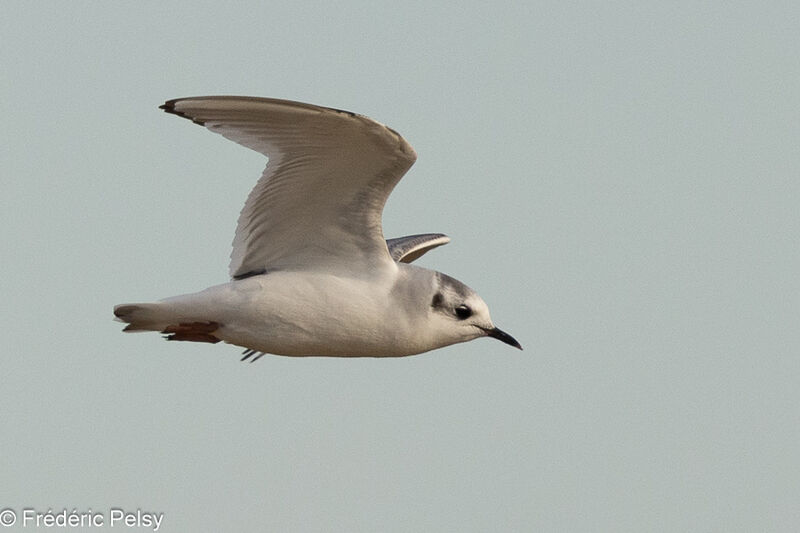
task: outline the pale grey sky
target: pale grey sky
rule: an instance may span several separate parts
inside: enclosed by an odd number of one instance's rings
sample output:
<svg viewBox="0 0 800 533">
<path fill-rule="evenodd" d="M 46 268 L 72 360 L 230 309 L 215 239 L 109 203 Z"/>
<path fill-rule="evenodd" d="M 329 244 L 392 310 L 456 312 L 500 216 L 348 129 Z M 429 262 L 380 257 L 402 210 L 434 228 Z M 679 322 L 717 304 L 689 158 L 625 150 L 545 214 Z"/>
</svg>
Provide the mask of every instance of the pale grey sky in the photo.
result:
<svg viewBox="0 0 800 533">
<path fill-rule="evenodd" d="M 4 2 L 0 8 L 2 194 L 0 200 L 2 367 L 0 374 L 0 507 L 107 512 L 112 507 L 165 513 L 160 531 L 438 531 L 795 531 L 800 529 L 800 332 L 800 215 L 800 10 L 795 3 L 514 3 L 346 2 L 340 3 Z M 156 299 L 224 282 L 236 217 L 264 165 L 263 157 L 156 109 L 165 99 L 205 94 L 240 94 L 294 99 L 363 113 L 400 131 L 420 157 L 388 202 L 384 223 L 387 236 L 444 231 L 454 240 L 420 261 L 463 280 L 485 297 L 496 323 L 523 343 L 523 353 L 489 339 L 413 357 L 391 360 L 264 357 L 253 365 L 238 363 L 239 350 L 230 346 L 163 342 L 156 334 L 123 335 L 110 314 L 114 303 Z"/>
</svg>

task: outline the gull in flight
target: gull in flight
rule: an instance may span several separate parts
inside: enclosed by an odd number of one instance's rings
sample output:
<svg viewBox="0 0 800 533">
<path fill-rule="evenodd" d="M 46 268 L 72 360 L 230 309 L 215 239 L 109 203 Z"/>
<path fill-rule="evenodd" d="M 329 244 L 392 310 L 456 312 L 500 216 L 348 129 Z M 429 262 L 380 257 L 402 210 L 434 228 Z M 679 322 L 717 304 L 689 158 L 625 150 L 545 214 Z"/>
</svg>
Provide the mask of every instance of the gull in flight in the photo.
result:
<svg viewBox="0 0 800 533">
<path fill-rule="evenodd" d="M 238 221 L 230 264 L 231 281 L 199 292 L 172 297 L 153 303 L 120 304 L 113 309 L 118 320 L 128 324 L 123 331 L 158 331 L 168 340 L 216 343 L 222 341 L 244 348 L 242 360 L 255 360 L 264 355 L 358 357 L 397 357 L 417 354 L 445 346 L 488 336 L 520 349 L 520 343 L 492 323 L 487 305 L 472 289 L 448 275 L 409 264 L 427 252 L 450 241 L 444 234 L 423 234 L 384 240 L 381 221 L 382 211 L 389 194 L 417 157 L 412 147 L 395 131 L 367 117 L 345 111 L 279 99 L 227 96 L 181 98 L 167 101 L 160 109 L 198 124 L 269 158 L 264 173 L 248 197 Z"/>
</svg>

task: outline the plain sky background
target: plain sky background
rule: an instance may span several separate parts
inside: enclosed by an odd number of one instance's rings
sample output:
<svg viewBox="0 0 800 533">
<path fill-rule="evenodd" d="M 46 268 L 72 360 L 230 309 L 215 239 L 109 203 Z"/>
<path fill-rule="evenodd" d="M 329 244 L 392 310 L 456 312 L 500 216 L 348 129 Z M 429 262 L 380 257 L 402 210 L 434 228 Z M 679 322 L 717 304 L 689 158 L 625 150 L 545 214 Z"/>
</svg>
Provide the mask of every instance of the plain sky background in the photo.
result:
<svg viewBox="0 0 800 533">
<path fill-rule="evenodd" d="M 797 531 L 800 527 L 800 53 L 800 10 L 796 2 L 470 2 L 318 2 L 5 2 L 0 7 L 1 292 L 2 364 L 0 376 L 0 507 L 107 512 L 110 506 L 166 513 L 161 531 L 389 531 Z M 382 360 L 265 357 L 253 365 L 241 363 L 235 346 L 164 342 L 155 334 L 125 335 L 111 318 L 113 304 L 158 299 L 224 282 L 237 215 L 263 167 L 263 157 L 157 109 L 165 99 L 206 94 L 235 94 L 287 98 L 361 112 L 396 129 L 414 146 L 420 157 L 388 202 L 383 223 L 387 237 L 445 231 L 453 242 L 422 258 L 420 264 L 451 274 L 476 289 L 489 304 L 495 322 L 523 343 L 524 352 L 485 338 L 410 358 Z"/>
</svg>

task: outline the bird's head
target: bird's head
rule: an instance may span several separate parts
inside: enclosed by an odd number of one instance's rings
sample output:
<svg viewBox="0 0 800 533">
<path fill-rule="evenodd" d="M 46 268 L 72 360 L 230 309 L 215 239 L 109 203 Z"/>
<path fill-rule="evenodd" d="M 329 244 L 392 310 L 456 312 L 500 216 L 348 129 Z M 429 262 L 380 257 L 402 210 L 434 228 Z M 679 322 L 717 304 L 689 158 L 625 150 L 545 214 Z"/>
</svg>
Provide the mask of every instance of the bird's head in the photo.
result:
<svg viewBox="0 0 800 533">
<path fill-rule="evenodd" d="M 487 336 L 492 337 L 521 350 L 521 345 L 510 335 L 496 327 L 491 320 L 488 307 L 481 297 L 469 287 L 457 280 L 442 273 L 436 272 L 434 277 L 433 292 L 429 300 L 430 318 L 434 327 L 438 332 L 449 340 L 448 344 L 464 342 L 477 338 Z"/>
</svg>

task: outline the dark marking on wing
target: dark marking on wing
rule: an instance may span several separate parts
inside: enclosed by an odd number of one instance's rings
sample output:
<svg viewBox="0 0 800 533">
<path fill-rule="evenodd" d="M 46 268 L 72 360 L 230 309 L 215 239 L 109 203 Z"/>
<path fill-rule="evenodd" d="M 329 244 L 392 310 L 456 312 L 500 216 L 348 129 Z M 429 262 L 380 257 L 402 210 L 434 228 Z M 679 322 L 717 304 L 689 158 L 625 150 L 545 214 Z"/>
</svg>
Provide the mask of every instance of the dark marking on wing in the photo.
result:
<svg viewBox="0 0 800 533">
<path fill-rule="evenodd" d="M 261 268 L 263 269 L 254 270 L 233 276 L 233 280 L 240 280 L 255 276 L 266 274 L 268 270 Z"/>
<path fill-rule="evenodd" d="M 345 110 L 330 107 L 320 106 L 319 105 L 320 108 L 329 110 L 347 115 L 354 118 L 358 116 L 360 116 L 359 115 L 353 112 Z"/>
<path fill-rule="evenodd" d="M 205 121 L 193 118 L 180 111 L 175 110 L 175 103 L 181 99 L 177 99 L 175 100 L 170 100 L 158 107 L 168 113 L 190 120 L 194 123 L 205 127 Z"/>
</svg>

